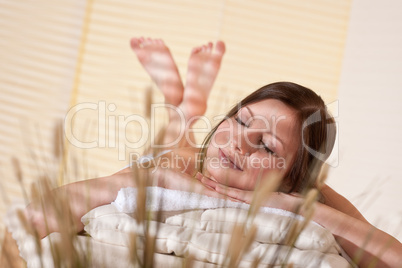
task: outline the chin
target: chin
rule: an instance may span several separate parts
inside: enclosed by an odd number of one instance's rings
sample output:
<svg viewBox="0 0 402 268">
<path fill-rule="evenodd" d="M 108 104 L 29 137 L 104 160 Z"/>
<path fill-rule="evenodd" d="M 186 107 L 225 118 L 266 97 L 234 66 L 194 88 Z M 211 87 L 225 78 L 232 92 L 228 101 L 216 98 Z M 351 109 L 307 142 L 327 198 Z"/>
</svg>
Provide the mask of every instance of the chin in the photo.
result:
<svg viewBox="0 0 402 268">
<path fill-rule="evenodd" d="M 243 185 L 243 177 L 239 175 L 237 171 L 236 170 L 232 170 L 229 168 L 223 168 L 215 169 L 208 166 L 206 176 L 208 176 L 213 180 L 219 183 L 220 184 L 230 187 L 247 190 L 249 185 Z"/>
<path fill-rule="evenodd" d="M 231 175 L 230 169 L 216 168 L 212 168 L 209 164 L 207 167 L 207 172 L 210 177 L 213 177 L 213 180 L 216 180 L 218 183 L 226 185 L 228 184 L 228 180 L 234 175 L 232 173 Z M 228 186 L 230 186 L 229 184 Z"/>
</svg>

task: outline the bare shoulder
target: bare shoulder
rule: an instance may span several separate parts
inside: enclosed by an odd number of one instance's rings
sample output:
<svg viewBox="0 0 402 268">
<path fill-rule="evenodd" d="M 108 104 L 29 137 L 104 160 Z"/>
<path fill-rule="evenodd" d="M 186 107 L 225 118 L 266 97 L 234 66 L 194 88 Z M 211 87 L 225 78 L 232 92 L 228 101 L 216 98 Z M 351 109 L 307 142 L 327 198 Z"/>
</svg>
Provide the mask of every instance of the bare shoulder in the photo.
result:
<svg viewBox="0 0 402 268">
<path fill-rule="evenodd" d="M 335 209 L 362 221 L 367 222 L 368 222 L 355 206 L 347 199 L 343 196 L 334 190 L 329 186 L 326 184 L 322 187 L 321 192 L 324 200 L 323 201 L 324 204 Z"/>
<path fill-rule="evenodd" d="M 199 149 L 192 147 L 180 147 L 182 148 L 177 148 L 170 151 L 161 156 L 162 158 L 166 158 L 170 159 L 170 168 L 174 170 L 186 173 L 190 175 L 193 175 L 197 168 L 198 159 L 199 155 Z"/>
<path fill-rule="evenodd" d="M 128 167 L 122 169 L 113 174 L 114 175 L 127 173 L 131 172 L 130 173 L 132 172 L 131 167 L 128 166 Z"/>
<path fill-rule="evenodd" d="M 174 154 L 179 155 L 181 156 L 190 158 L 191 157 L 193 158 L 197 156 L 199 152 L 199 149 L 192 147 L 182 147 L 180 148 L 173 149 L 170 151 Z"/>
</svg>

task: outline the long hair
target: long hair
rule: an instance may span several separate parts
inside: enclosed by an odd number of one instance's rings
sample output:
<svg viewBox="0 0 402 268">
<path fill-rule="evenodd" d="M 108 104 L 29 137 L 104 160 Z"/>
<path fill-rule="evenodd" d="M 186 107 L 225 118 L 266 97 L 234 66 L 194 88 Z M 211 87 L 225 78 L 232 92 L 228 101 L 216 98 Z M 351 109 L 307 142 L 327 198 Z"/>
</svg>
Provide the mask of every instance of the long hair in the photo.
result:
<svg viewBox="0 0 402 268">
<path fill-rule="evenodd" d="M 296 111 L 298 135 L 299 145 L 293 162 L 285 175 L 285 180 L 290 184 L 290 188 L 289 192 L 299 192 L 309 184 L 316 180 L 316 172 L 314 172 L 312 167 L 314 166 L 314 170 L 320 169 L 322 165 L 331 153 L 335 142 L 336 130 L 335 122 L 332 116 L 329 114 L 321 97 L 311 90 L 303 86 L 290 82 L 277 82 L 262 87 L 246 97 L 236 105 L 227 113 L 225 118 L 217 124 L 205 138 L 200 150 L 199 171 L 202 172 L 207 149 L 213 136 L 220 124 L 229 118 L 235 116 L 242 107 L 267 99 L 275 99 L 280 101 L 292 108 Z"/>
</svg>

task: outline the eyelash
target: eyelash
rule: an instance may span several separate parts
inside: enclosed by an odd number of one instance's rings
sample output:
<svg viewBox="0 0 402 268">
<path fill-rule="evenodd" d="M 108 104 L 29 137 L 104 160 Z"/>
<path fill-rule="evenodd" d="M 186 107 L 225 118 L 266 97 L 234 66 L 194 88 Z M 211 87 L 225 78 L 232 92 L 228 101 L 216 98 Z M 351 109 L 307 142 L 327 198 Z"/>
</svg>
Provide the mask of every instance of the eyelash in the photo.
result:
<svg viewBox="0 0 402 268">
<path fill-rule="evenodd" d="M 269 147 L 265 145 L 265 144 L 262 140 L 260 141 L 263 146 L 264 150 L 268 153 L 274 155 L 276 155 L 276 153 L 269 148 Z M 234 118 L 236 122 L 243 126 L 248 127 L 240 118 L 236 116 L 235 118 Z"/>
<path fill-rule="evenodd" d="M 235 119 L 236 122 L 243 126 L 248 127 L 243 121 L 242 122 L 240 118 L 236 116 Z"/>
<path fill-rule="evenodd" d="M 263 143 L 262 139 L 261 142 L 265 151 L 268 153 L 273 155 L 276 156 L 276 153 L 273 151 Z"/>
</svg>

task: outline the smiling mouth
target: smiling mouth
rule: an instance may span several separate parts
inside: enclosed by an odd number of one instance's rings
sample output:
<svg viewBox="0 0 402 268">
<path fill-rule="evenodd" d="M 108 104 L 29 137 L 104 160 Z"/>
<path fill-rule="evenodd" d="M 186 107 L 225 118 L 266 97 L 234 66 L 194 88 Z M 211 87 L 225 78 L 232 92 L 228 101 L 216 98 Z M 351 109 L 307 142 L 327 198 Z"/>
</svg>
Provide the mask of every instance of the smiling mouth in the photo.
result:
<svg viewBox="0 0 402 268">
<path fill-rule="evenodd" d="M 228 158 L 220 148 L 219 151 L 219 157 L 222 163 L 227 167 L 237 170 L 243 171 L 240 167 L 235 164 L 229 157 Z"/>
</svg>

